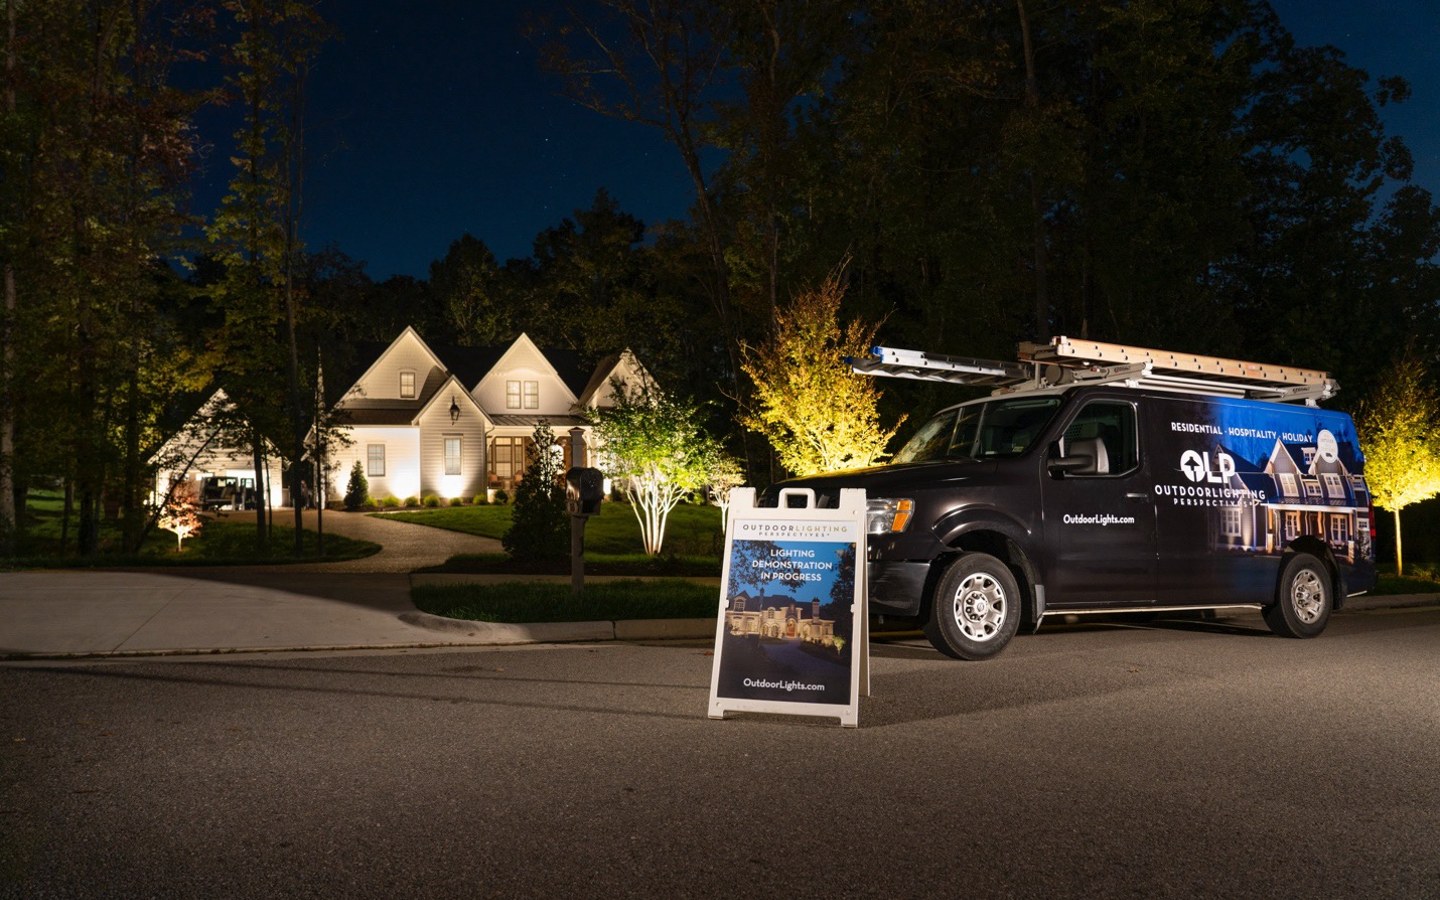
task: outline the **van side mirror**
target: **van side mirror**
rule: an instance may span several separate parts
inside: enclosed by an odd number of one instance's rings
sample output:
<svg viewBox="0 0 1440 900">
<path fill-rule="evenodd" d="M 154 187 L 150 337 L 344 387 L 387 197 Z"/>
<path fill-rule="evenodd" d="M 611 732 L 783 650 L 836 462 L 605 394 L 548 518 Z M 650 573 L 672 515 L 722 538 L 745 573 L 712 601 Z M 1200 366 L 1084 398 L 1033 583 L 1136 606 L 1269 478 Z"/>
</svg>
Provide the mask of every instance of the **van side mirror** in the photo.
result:
<svg viewBox="0 0 1440 900">
<path fill-rule="evenodd" d="M 1061 454 L 1060 445 L 1058 441 L 1049 448 L 1049 459 L 1047 465 L 1049 474 L 1053 477 L 1058 478 L 1063 477 L 1067 474 L 1091 469 L 1096 461 L 1089 455 L 1075 454 L 1066 456 Z"/>
</svg>

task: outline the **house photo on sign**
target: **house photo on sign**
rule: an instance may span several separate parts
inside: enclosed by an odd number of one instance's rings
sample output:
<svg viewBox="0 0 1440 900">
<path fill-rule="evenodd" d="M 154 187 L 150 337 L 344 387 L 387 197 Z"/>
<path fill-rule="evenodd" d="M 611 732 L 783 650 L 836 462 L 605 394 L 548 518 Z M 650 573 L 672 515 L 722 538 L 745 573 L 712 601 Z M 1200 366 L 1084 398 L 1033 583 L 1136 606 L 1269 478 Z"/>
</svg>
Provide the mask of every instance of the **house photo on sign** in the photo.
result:
<svg viewBox="0 0 1440 900">
<path fill-rule="evenodd" d="M 852 509 L 754 509 L 752 490 L 736 491 L 728 531 L 711 692 L 711 717 L 722 717 L 725 710 L 763 711 L 839 717 L 844 724 L 853 724 L 865 635 L 862 598 L 856 586 L 863 585 L 863 492 Z"/>
</svg>

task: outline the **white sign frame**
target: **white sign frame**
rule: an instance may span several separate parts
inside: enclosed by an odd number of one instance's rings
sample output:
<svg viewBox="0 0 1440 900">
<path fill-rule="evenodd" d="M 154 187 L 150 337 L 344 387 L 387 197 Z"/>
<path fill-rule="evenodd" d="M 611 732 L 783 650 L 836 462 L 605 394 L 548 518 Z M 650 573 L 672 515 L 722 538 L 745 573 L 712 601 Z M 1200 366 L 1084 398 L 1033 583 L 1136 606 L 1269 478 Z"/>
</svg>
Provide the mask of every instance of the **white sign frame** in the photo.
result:
<svg viewBox="0 0 1440 900">
<path fill-rule="evenodd" d="M 731 490 L 709 697 L 709 718 L 722 720 L 727 712 L 757 712 L 831 718 L 838 718 L 843 727 L 858 727 L 859 695 L 870 693 L 866 544 L 866 497 L 864 489 L 842 489 L 838 509 L 817 509 L 812 489 L 790 489 L 783 491 L 778 508 L 755 507 L 755 488 L 738 488 Z M 766 699 L 733 695 L 732 688 L 722 686 L 722 676 L 735 674 L 735 662 L 727 667 L 725 657 L 726 636 L 732 627 L 728 617 L 742 581 L 731 570 L 736 538 L 750 541 L 783 539 L 789 545 L 823 541 L 826 545 L 854 544 L 854 597 L 849 609 L 851 642 L 840 651 L 848 656 L 849 680 L 846 702 Z M 824 690 L 826 686 L 791 681 L 783 689 L 788 695 L 798 690 Z M 823 573 L 834 570 L 820 561 L 807 564 Z M 746 684 L 746 688 L 763 689 L 771 686 Z M 788 506 L 797 499 L 804 500 L 804 506 Z M 774 564 L 782 568 L 792 564 L 781 560 Z M 798 616 L 803 621 L 803 608 Z"/>
</svg>

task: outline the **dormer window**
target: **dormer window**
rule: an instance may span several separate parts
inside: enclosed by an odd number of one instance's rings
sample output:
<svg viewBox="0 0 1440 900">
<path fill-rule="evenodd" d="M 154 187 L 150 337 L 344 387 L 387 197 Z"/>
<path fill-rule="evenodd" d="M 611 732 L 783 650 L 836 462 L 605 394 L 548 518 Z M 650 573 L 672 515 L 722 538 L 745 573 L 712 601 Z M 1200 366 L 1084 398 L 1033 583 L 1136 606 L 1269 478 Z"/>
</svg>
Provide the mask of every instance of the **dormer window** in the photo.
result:
<svg viewBox="0 0 1440 900">
<path fill-rule="evenodd" d="M 506 382 L 506 409 L 539 409 L 539 388 L 538 381 L 529 381 L 511 380 Z"/>
<path fill-rule="evenodd" d="M 416 372 L 407 370 L 400 372 L 399 396 L 403 399 L 414 399 L 416 396 Z"/>
</svg>

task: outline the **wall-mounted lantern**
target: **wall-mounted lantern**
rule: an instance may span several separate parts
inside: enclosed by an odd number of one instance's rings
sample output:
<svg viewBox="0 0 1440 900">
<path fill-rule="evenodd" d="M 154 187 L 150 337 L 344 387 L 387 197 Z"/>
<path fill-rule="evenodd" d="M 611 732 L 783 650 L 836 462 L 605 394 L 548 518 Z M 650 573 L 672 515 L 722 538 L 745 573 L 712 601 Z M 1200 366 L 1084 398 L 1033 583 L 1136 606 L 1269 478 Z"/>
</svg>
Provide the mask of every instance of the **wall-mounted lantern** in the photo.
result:
<svg viewBox="0 0 1440 900">
<path fill-rule="evenodd" d="M 460 409 L 454 396 L 452 394 L 452 401 L 449 408 L 450 417 L 452 424 L 455 424 L 458 420 L 460 413 Z"/>
</svg>

